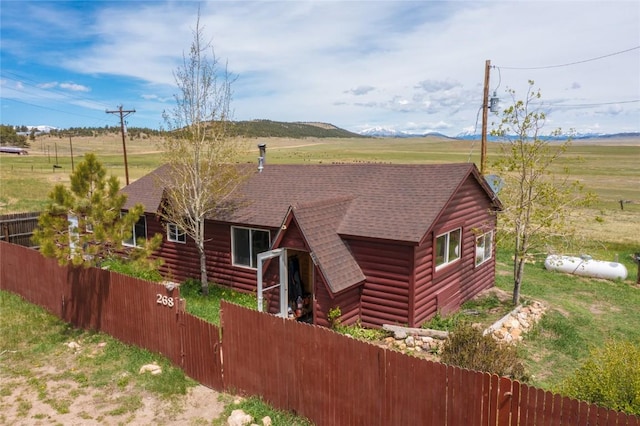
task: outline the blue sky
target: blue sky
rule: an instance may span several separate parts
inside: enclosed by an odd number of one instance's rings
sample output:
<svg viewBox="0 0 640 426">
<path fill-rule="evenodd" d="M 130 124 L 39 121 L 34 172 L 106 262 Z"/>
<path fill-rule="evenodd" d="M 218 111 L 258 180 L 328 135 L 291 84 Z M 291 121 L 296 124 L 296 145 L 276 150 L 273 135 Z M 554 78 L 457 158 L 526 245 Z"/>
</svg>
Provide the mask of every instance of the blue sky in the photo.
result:
<svg viewBox="0 0 640 426">
<path fill-rule="evenodd" d="M 159 128 L 162 124 L 162 111 L 174 107 L 174 95 L 178 93 L 173 74 L 191 43 L 199 6 L 206 39 L 211 39 L 216 54 L 238 78 L 233 85 L 234 120 L 322 121 L 353 131 L 379 127 L 418 133 L 434 131 L 453 136 L 466 132 L 478 133 L 485 60 L 492 60 L 490 91 L 496 91 L 504 108 L 512 103 L 504 90 L 513 89 L 521 100 L 531 79 L 540 90 L 549 119 L 545 128 L 608 133 L 640 131 L 640 4 L 636 1 L 299 1 L 260 2 L 238 1 L 193 2 L 185 1 L 1 1 L 1 90 L 0 123 L 15 125 L 48 125 L 61 128 L 118 125 L 118 117 L 104 110 L 136 109 L 127 119 L 129 126 Z"/>
</svg>

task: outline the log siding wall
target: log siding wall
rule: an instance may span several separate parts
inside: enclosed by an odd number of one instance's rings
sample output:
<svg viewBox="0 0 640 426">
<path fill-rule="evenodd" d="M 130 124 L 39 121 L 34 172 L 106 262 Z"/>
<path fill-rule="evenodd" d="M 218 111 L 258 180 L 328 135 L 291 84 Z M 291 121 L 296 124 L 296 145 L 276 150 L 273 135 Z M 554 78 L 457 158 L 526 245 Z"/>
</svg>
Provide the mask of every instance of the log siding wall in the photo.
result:
<svg viewBox="0 0 640 426">
<path fill-rule="evenodd" d="M 414 327 L 419 326 L 440 311 L 444 314 L 456 309 L 479 292 L 494 285 L 495 275 L 495 258 L 475 267 L 475 240 L 477 235 L 495 229 L 496 217 L 491 212 L 491 203 L 474 177 L 470 176 L 461 186 L 430 231 L 419 245 L 356 239 L 346 241 L 366 278 L 365 283 L 338 295 L 330 295 L 318 267 L 314 266 L 314 319 L 317 324 L 328 325 L 327 314 L 332 307 L 340 307 L 345 323 L 350 324 L 360 320 L 364 326 L 379 327 L 384 323 L 405 324 Z M 206 255 L 210 281 L 246 292 L 256 292 L 256 269 L 231 265 L 231 224 L 207 222 L 206 231 Z M 189 277 L 199 278 L 199 257 L 193 241 L 188 238 L 186 244 L 166 241 L 166 226 L 153 215 L 147 215 L 148 235 L 162 231 L 164 242 L 156 255 L 166 260 L 160 271 L 167 277 L 181 281 Z M 435 236 L 458 227 L 462 227 L 461 259 L 435 272 L 433 259 Z M 295 221 L 290 221 L 287 232 L 277 246 L 307 252 L 308 248 Z M 274 284 L 278 274 L 266 273 L 264 283 Z M 270 294 L 268 298 L 270 308 L 277 306 L 277 298 Z M 271 240 L 275 238 L 277 230 L 271 229 Z M 495 257 L 495 238 L 492 253 Z"/>
<path fill-rule="evenodd" d="M 455 287 L 458 306 L 468 300 L 482 290 L 493 286 L 495 277 L 495 238 L 492 250 L 492 259 L 477 267 L 475 265 L 475 242 L 477 234 L 495 230 L 496 216 L 490 212 L 491 206 L 488 198 L 479 196 L 482 190 L 479 185 L 473 178 L 469 178 L 458 191 L 434 226 L 433 230 L 414 251 L 416 266 L 414 273 L 415 299 L 415 307 L 412 326 L 418 326 L 435 315 L 439 309 L 448 308 L 446 299 L 443 306 L 438 306 L 437 294 L 448 293 Z M 435 237 L 458 227 L 462 228 L 461 258 L 456 262 L 436 272 L 433 257 Z"/>
<path fill-rule="evenodd" d="M 366 278 L 362 292 L 361 303 L 361 320 L 363 325 L 378 327 L 385 323 L 400 324 L 405 324 L 409 322 L 408 314 L 410 282 L 413 266 L 412 247 L 388 243 L 359 240 L 349 240 L 349 246 L 354 256 Z"/>
</svg>

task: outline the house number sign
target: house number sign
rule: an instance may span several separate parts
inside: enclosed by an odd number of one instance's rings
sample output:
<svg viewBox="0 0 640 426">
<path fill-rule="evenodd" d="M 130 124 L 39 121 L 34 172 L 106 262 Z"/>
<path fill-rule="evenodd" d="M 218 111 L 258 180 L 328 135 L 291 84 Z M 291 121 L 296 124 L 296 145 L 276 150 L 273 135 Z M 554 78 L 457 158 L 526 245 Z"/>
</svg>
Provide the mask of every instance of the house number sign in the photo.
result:
<svg viewBox="0 0 640 426">
<path fill-rule="evenodd" d="M 161 294 L 158 293 L 156 296 L 156 301 L 158 305 L 166 306 L 166 307 L 170 308 L 174 307 L 174 298 L 172 297 L 165 296 Z"/>
</svg>

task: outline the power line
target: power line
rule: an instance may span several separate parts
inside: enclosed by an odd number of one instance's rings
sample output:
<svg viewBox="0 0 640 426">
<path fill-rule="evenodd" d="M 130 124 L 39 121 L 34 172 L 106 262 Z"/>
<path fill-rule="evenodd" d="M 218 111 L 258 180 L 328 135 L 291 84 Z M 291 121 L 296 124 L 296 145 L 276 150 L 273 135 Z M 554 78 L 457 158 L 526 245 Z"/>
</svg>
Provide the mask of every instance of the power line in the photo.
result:
<svg viewBox="0 0 640 426">
<path fill-rule="evenodd" d="M 18 103 L 34 107 L 48 110 L 56 112 L 70 115 L 80 117 L 88 118 L 96 121 L 97 122 L 105 123 L 109 123 L 109 121 L 104 119 L 99 119 L 99 118 L 81 114 L 73 113 L 53 108 L 40 105 L 33 104 L 28 102 L 26 102 L 11 98 L 2 98 L 3 102 L 9 101 Z M 11 90 L 15 90 L 16 89 L 8 88 Z"/>
<path fill-rule="evenodd" d="M 82 100 L 87 101 L 93 103 L 101 108 L 107 108 L 108 106 L 86 97 L 75 95 L 77 94 L 72 95 L 69 93 L 58 89 L 54 87 L 41 87 L 48 83 L 42 83 L 26 77 L 20 75 L 10 71 L 3 70 L 3 74 L 9 74 L 14 76 L 18 79 L 10 77 L 3 76 L 3 78 L 16 82 L 20 84 L 24 84 L 47 93 L 47 92 L 51 93 L 52 92 L 66 98 L 74 100 Z M 56 84 L 60 84 L 56 82 Z"/>
<path fill-rule="evenodd" d="M 579 108 L 580 107 L 589 107 L 609 105 L 624 104 L 635 103 L 640 102 L 640 98 L 635 100 L 621 101 L 604 102 L 600 103 L 584 104 L 555 104 L 551 103 L 545 105 L 547 106 L 556 108 L 571 107 Z"/>
<path fill-rule="evenodd" d="M 594 61 L 613 56 L 629 52 L 635 50 L 640 49 L 640 46 L 636 46 L 631 48 L 616 52 L 589 59 L 578 61 L 562 64 L 545 66 L 531 67 L 500 67 L 504 69 L 515 70 L 532 70 L 547 69 L 563 67 L 584 63 Z"/>
</svg>

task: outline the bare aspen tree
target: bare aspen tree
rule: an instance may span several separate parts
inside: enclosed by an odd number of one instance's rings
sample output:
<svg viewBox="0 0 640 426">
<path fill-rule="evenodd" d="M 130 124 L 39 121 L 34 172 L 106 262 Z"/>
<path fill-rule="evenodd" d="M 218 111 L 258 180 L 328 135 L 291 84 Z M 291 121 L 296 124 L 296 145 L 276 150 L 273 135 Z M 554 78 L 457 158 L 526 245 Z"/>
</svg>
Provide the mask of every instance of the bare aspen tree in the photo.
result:
<svg viewBox="0 0 640 426">
<path fill-rule="evenodd" d="M 504 237 L 513 238 L 513 277 L 514 281 L 513 300 L 514 305 L 519 302 L 525 263 L 537 252 L 559 244 L 566 244 L 572 235 L 570 217 L 575 207 L 587 205 L 593 200 L 594 195 L 585 191 L 580 182 L 571 180 L 568 169 L 558 169 L 553 167 L 555 161 L 565 153 L 570 145 L 571 139 L 552 143 L 541 133 L 546 121 L 546 113 L 540 109 L 539 102 L 541 95 L 539 90 L 533 90 L 534 81 L 529 81 L 529 88 L 525 100 L 516 100 L 515 91 L 507 90 L 514 103 L 503 111 L 503 117 L 497 128 L 491 134 L 506 139 L 502 146 L 502 155 L 494 165 L 506 183 L 499 195 L 505 209 L 499 213 L 500 225 Z M 555 129 L 549 136 L 558 136 L 562 134 L 561 129 Z"/>
<path fill-rule="evenodd" d="M 210 42 L 203 42 L 203 29 L 199 13 L 188 55 L 184 53 L 182 65 L 174 71 L 174 78 L 179 90 L 175 97 L 176 105 L 172 110 L 162 113 L 167 128 L 162 143 L 165 161 L 169 166 L 169 172 L 161 178 L 164 189 L 164 202 L 160 214 L 164 220 L 175 225 L 195 242 L 199 254 L 202 294 L 208 294 L 208 279 L 206 261 L 207 232 L 205 228 L 206 219 L 222 214 L 233 206 L 228 197 L 244 179 L 237 166 L 237 159 L 241 154 L 241 147 L 229 133 L 231 122 L 232 77 L 226 65 L 220 63 Z"/>
</svg>

